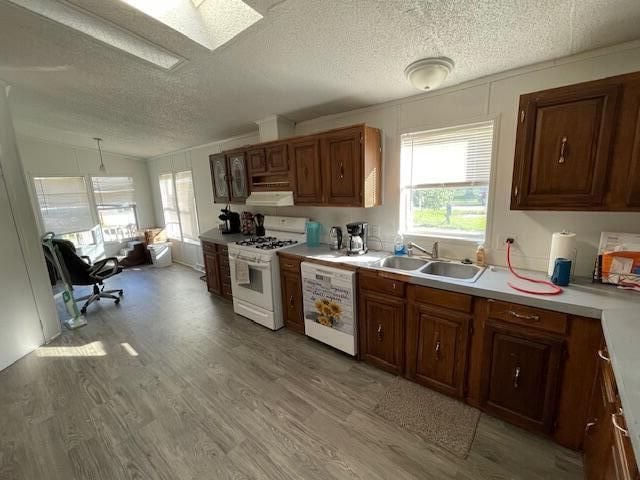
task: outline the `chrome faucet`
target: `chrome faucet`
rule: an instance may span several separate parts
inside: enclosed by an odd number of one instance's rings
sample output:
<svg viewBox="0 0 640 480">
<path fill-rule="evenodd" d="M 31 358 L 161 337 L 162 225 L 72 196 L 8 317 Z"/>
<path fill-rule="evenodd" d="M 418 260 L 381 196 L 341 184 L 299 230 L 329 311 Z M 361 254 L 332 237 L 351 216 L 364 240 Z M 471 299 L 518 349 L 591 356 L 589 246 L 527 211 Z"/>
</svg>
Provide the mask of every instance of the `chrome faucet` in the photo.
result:
<svg viewBox="0 0 640 480">
<path fill-rule="evenodd" d="M 439 245 L 437 241 L 433 243 L 432 250 L 431 252 L 413 242 L 410 242 L 409 245 L 410 249 L 414 248 L 422 252 L 426 255 L 430 257 L 432 259 L 437 259 L 439 255 Z"/>
</svg>

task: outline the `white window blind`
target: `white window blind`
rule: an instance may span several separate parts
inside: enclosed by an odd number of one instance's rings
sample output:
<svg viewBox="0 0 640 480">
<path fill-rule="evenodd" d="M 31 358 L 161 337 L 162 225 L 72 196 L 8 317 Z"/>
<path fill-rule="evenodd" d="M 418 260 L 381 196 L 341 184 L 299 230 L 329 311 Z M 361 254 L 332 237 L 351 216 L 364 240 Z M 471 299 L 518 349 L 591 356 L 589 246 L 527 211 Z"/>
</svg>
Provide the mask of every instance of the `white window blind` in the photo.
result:
<svg viewBox="0 0 640 480">
<path fill-rule="evenodd" d="M 438 237 L 461 238 L 476 241 L 483 241 L 485 237 L 493 145 L 493 122 L 489 121 L 435 130 L 410 133 L 401 136 L 401 197 L 400 228 L 406 233 Z"/>
<path fill-rule="evenodd" d="M 197 215 L 193 185 L 192 171 L 182 171 L 175 174 L 176 197 L 182 234 L 184 241 L 198 241 L 198 230 Z"/>
<path fill-rule="evenodd" d="M 180 226 L 177 208 L 173 174 L 171 173 L 159 175 L 159 181 L 163 210 L 165 229 L 168 237 L 174 239 L 181 240 Z"/>
<path fill-rule="evenodd" d="M 34 177 L 34 186 L 44 230 L 47 232 L 51 231 L 57 234 L 63 234 L 90 230 L 95 225 L 91 209 L 86 183 L 84 177 Z"/>
<path fill-rule="evenodd" d="M 483 122 L 474 124 L 445 129 L 405 134 L 401 139 L 403 164 L 404 168 L 403 186 L 426 187 L 440 186 L 444 184 L 451 185 L 485 185 L 489 183 L 492 154 L 493 122 Z"/>
<path fill-rule="evenodd" d="M 125 207 L 135 205 L 135 195 L 134 182 L 132 177 L 92 177 L 91 179 L 95 200 L 97 205 L 106 207 L 111 206 Z"/>
</svg>

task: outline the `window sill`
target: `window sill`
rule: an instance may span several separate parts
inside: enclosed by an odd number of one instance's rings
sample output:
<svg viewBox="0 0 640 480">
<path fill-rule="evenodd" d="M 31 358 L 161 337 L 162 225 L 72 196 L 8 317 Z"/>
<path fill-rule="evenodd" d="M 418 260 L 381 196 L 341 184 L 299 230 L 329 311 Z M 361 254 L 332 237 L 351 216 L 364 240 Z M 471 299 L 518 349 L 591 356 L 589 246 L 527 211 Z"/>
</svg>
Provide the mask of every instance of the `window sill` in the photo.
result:
<svg viewBox="0 0 640 480">
<path fill-rule="evenodd" d="M 423 239 L 429 239 L 435 241 L 439 241 L 445 243 L 464 245 L 477 245 L 480 243 L 485 243 L 487 237 L 480 239 L 472 239 L 463 237 L 449 236 L 429 234 L 425 233 L 407 232 L 399 232 L 405 237 L 413 237 Z"/>
</svg>

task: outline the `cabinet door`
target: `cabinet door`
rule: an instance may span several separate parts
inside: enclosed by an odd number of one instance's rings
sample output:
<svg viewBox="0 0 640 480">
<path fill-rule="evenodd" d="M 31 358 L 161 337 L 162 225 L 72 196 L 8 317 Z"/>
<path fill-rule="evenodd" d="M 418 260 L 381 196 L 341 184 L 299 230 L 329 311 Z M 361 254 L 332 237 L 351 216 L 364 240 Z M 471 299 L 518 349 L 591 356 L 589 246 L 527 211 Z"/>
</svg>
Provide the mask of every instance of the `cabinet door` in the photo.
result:
<svg viewBox="0 0 640 480">
<path fill-rule="evenodd" d="M 266 173 L 267 169 L 265 150 L 262 148 L 256 148 L 247 151 L 247 162 L 248 170 L 250 175 Z"/>
<path fill-rule="evenodd" d="M 404 300 L 384 296 L 366 291 L 360 291 L 358 330 L 360 345 L 360 359 L 392 373 L 399 374 L 403 373 L 404 355 Z"/>
<path fill-rule="evenodd" d="M 469 316 L 418 304 L 411 307 L 412 317 L 408 320 L 407 331 L 407 376 L 417 382 L 452 396 L 463 397 L 469 334 Z"/>
<path fill-rule="evenodd" d="M 241 203 L 245 201 L 249 193 L 246 163 L 246 156 L 245 152 L 236 152 L 227 156 L 228 169 L 229 173 L 230 193 L 230 202 L 239 202 Z"/>
<path fill-rule="evenodd" d="M 556 404 L 563 340 L 556 337 L 538 335 L 515 329 L 511 326 L 505 327 L 488 321 L 485 330 L 485 340 L 483 366 L 483 391 L 481 400 L 484 408 L 519 426 L 548 433 L 552 431 Z"/>
<path fill-rule="evenodd" d="M 323 202 L 322 187 L 322 175 L 320 157 L 319 142 L 317 138 L 312 138 L 299 141 L 294 141 L 290 143 L 290 157 L 293 164 L 294 178 L 294 191 L 296 204 L 315 204 Z"/>
<path fill-rule="evenodd" d="M 230 267 L 228 253 L 225 247 L 225 251 L 222 251 L 218 254 L 220 286 L 221 295 L 228 300 L 232 300 L 233 297 L 232 292 L 231 282 Z"/>
<path fill-rule="evenodd" d="M 213 186 L 214 198 L 214 203 L 227 203 L 229 200 L 229 188 L 227 172 L 227 164 L 224 153 L 209 156 L 210 167 Z"/>
<path fill-rule="evenodd" d="M 266 157 L 267 171 L 270 173 L 286 173 L 289 169 L 287 145 L 285 142 L 281 144 L 271 145 L 266 148 Z"/>
<path fill-rule="evenodd" d="M 282 298 L 284 323 L 287 328 L 302 333 L 305 331 L 303 313 L 302 284 L 299 272 L 294 272 L 286 270 L 281 270 Z"/>
<path fill-rule="evenodd" d="M 324 186 L 326 193 L 326 199 L 329 205 L 355 206 L 362 206 L 362 187 L 364 182 L 363 176 L 362 141 L 363 135 L 361 127 L 322 135 L 321 146 L 322 161 L 325 168 L 325 179 Z"/>
<path fill-rule="evenodd" d="M 218 255 L 214 254 L 204 253 L 204 263 L 206 275 L 207 285 L 209 292 L 219 295 L 223 294 L 222 293 L 220 280 Z"/>
<path fill-rule="evenodd" d="M 606 388 L 603 381 L 602 370 L 599 368 L 595 387 L 594 387 L 589 407 L 588 422 L 585 428 L 584 446 L 584 461 L 585 477 L 589 480 L 601 480 L 605 479 L 607 470 L 611 465 L 610 453 L 613 442 L 613 433 L 611 419 L 611 409 L 607 399 Z"/>
<path fill-rule="evenodd" d="M 633 141 L 631 163 L 631 167 L 629 173 L 626 198 L 626 204 L 631 207 L 640 207 L 640 109 L 637 114 L 635 133 Z"/>
<path fill-rule="evenodd" d="M 521 96 L 519 115 L 512 196 L 512 209 L 546 209 L 550 210 L 597 209 L 602 208 L 607 184 L 607 175 L 612 159 L 612 144 L 614 137 L 620 84 L 600 84 L 593 86 L 581 84 Z"/>
</svg>

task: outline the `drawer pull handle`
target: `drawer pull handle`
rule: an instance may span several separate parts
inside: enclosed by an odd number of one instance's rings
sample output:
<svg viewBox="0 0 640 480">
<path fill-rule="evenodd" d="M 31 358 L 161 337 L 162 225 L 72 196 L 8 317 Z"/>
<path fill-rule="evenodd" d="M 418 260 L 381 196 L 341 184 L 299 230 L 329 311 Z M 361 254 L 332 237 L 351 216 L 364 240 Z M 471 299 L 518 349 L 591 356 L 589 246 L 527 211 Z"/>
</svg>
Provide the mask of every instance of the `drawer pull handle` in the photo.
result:
<svg viewBox="0 0 640 480">
<path fill-rule="evenodd" d="M 289 300 L 289 304 L 290 306 L 294 306 L 294 297 L 295 296 L 291 295 Z"/>
<path fill-rule="evenodd" d="M 566 163 L 565 162 L 566 158 L 567 142 L 568 140 L 566 136 L 563 136 L 561 142 L 560 152 L 560 156 L 558 162 L 560 164 Z"/>
<path fill-rule="evenodd" d="M 340 161 L 339 164 L 340 172 L 338 176 L 339 181 L 340 180 L 344 179 L 344 165 L 342 161 Z"/>
<path fill-rule="evenodd" d="M 377 336 L 379 341 L 382 341 L 384 333 L 382 324 L 380 322 L 378 325 L 377 332 Z"/>
<path fill-rule="evenodd" d="M 514 374 L 513 385 L 515 389 L 519 388 L 519 381 L 521 373 L 521 369 L 518 365 L 515 369 Z"/>
<path fill-rule="evenodd" d="M 440 358 L 441 342 L 439 338 L 436 342 L 434 350 L 436 358 L 438 359 Z"/>
<path fill-rule="evenodd" d="M 594 419 L 591 421 L 587 422 L 586 426 L 585 427 L 585 434 L 589 434 L 589 433 L 593 427 L 597 425 L 598 421 L 598 419 Z"/>
<path fill-rule="evenodd" d="M 606 355 L 602 349 L 599 349 L 597 352 L 598 356 L 603 360 L 609 363 L 611 362 L 610 358 Z"/>
<path fill-rule="evenodd" d="M 628 437 L 629 437 L 629 433 L 627 429 L 622 428 L 617 422 L 617 416 L 621 415 L 622 413 L 615 414 L 615 413 L 611 415 L 612 419 L 612 422 L 614 427 L 621 432 L 623 436 Z"/>
<path fill-rule="evenodd" d="M 514 311 L 508 311 L 508 314 L 515 318 L 522 320 L 533 322 L 537 322 L 540 321 L 540 317 L 537 315 L 528 315 L 520 314 Z"/>
</svg>

